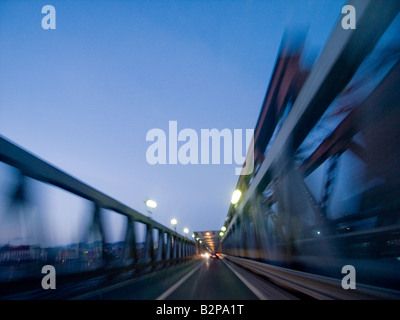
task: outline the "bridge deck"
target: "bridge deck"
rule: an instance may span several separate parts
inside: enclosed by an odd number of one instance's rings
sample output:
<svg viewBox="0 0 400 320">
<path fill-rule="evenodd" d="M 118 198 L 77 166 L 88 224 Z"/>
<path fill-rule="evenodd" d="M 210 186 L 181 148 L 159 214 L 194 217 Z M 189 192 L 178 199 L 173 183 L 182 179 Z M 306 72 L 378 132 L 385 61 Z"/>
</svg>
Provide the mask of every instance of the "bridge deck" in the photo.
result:
<svg viewBox="0 0 400 320">
<path fill-rule="evenodd" d="M 157 299 L 168 300 L 254 300 L 258 298 L 237 276 L 221 259 L 198 259 L 163 270 L 140 277 L 132 280 L 77 297 L 79 299 L 131 300 L 153 300 Z"/>
</svg>

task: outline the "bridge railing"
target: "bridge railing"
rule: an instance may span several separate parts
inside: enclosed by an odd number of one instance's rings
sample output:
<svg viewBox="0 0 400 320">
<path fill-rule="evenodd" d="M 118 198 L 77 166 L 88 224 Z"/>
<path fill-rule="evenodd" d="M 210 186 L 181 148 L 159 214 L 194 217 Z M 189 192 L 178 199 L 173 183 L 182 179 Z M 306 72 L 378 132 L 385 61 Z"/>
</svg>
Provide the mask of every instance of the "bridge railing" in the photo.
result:
<svg viewBox="0 0 400 320">
<path fill-rule="evenodd" d="M 293 83 L 278 82 L 283 79 L 296 80 L 300 69 L 290 50 L 288 55 L 284 49 L 278 58 L 255 132 L 255 173 L 250 177 L 240 177 L 237 187 L 243 194 L 238 204 L 231 205 L 226 221 L 226 231 L 222 241 L 223 252 L 231 256 L 242 257 L 311 272 L 320 272 L 325 275 L 341 277 L 341 266 L 354 263 L 361 281 L 368 281 L 372 284 L 400 288 L 397 267 L 400 250 L 399 234 L 400 230 L 400 187 L 398 163 L 400 156 L 398 149 L 399 126 L 395 124 L 400 120 L 398 83 L 400 78 L 399 43 L 396 37 L 399 18 L 400 2 L 354 1 L 348 2 L 355 6 L 357 14 L 357 28 L 353 30 L 343 28 L 339 19 L 322 53 L 295 94 L 289 93 Z M 376 48 L 393 50 L 385 55 Z M 390 29 L 391 36 L 385 32 Z"/>
<path fill-rule="evenodd" d="M 121 277 L 165 267 L 191 258 L 195 253 L 195 246 L 194 242 L 161 224 L 75 178 L 16 145 L 0 135 L 0 274 L 1 294 L 7 294 L 6 289 L 18 282 L 25 285 L 32 280 L 37 287 L 37 278 L 43 277 L 41 270 L 44 265 L 53 265 L 57 272 L 57 279 L 69 276 L 85 278 L 95 275 L 113 275 Z M 75 237 L 65 236 L 64 242 L 60 242 L 61 234 L 70 232 Z M 46 205 L 52 208 L 47 217 L 43 217 Z M 79 206 L 70 202 L 80 202 L 80 209 L 87 212 L 75 212 Z M 58 221 L 58 227 L 48 222 L 49 219 Z M 53 193 L 53 197 L 46 197 L 46 193 Z M 115 226 L 116 219 L 119 226 Z M 55 206 L 52 202 L 58 202 Z M 53 208 L 59 208 L 59 212 Z"/>
</svg>

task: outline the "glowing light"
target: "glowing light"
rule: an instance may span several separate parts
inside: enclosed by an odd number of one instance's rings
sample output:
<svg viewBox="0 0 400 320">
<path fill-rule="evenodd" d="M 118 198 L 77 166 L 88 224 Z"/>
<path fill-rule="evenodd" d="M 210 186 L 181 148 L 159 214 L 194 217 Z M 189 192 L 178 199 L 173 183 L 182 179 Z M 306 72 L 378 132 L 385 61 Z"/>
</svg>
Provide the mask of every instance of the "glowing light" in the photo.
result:
<svg viewBox="0 0 400 320">
<path fill-rule="evenodd" d="M 171 220 L 171 224 L 175 226 L 176 224 L 177 226 L 177 222 L 178 223 L 176 219 L 175 218 Z"/>
<path fill-rule="evenodd" d="M 187 234 L 189 233 L 189 229 L 188 228 L 184 228 L 183 231 L 186 235 Z"/>
<path fill-rule="evenodd" d="M 222 233 L 223 232 L 225 232 L 227 228 L 224 226 L 221 228 Z"/>
<path fill-rule="evenodd" d="M 157 207 L 157 203 L 153 200 L 149 199 L 147 200 L 146 201 L 146 206 L 148 206 L 150 208 L 155 208 Z"/>
<path fill-rule="evenodd" d="M 241 191 L 237 189 L 237 190 L 234 191 L 232 195 L 231 202 L 233 204 L 237 204 L 240 199 L 241 195 L 242 195 Z"/>
</svg>

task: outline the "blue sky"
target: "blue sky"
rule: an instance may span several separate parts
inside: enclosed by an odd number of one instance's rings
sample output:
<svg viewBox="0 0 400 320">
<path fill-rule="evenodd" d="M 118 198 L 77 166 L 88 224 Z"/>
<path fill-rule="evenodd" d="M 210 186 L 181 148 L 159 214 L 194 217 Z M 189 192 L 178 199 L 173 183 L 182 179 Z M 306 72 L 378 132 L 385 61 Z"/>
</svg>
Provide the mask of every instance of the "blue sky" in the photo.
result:
<svg viewBox="0 0 400 320">
<path fill-rule="evenodd" d="M 0 134 L 81 180 L 133 208 L 145 213 L 144 200 L 148 197 L 157 200 L 158 206 L 154 213 L 154 219 L 168 226 L 172 217 L 178 218 L 178 232 L 186 226 L 191 230 L 219 229 L 223 225 L 229 206 L 230 197 L 238 178 L 234 173 L 234 165 L 149 165 L 146 160 L 146 151 L 151 143 L 146 141 L 146 133 L 155 127 L 168 131 L 168 121 L 178 120 L 178 129 L 191 128 L 200 133 L 201 129 L 251 129 L 255 126 L 285 28 L 298 29 L 309 28 L 306 44 L 307 54 L 315 57 L 323 46 L 338 18 L 345 1 L 333 0 L 316 1 L 296 0 L 232 1 L 110 1 L 2 0 L 0 6 Z M 47 3 L 56 8 L 56 30 L 45 30 L 41 28 L 42 8 Z"/>
</svg>

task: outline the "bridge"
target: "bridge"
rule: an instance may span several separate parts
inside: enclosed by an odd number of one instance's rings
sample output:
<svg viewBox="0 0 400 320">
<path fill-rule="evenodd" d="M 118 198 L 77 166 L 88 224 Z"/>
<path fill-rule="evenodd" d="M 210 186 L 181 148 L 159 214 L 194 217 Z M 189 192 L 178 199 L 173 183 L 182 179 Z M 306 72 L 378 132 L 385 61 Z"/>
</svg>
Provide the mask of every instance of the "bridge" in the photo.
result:
<svg viewBox="0 0 400 320">
<path fill-rule="evenodd" d="M 310 69 L 301 65 L 302 47 L 288 35 L 283 40 L 261 109 L 254 135 L 254 173 L 239 177 L 236 187 L 242 193 L 237 202 L 231 204 L 222 230 L 196 230 L 191 238 L 179 233 L 83 182 L 10 141 L 0 135 L 0 165 L 3 188 L 0 231 L 4 238 L 13 232 L 6 227 L 8 220 L 14 220 L 23 232 L 30 229 L 32 221 L 29 217 L 35 202 L 35 186 L 44 186 L 82 200 L 87 204 L 87 241 L 65 246 L 11 245 L 6 242 L 0 244 L 0 299 L 211 300 L 400 299 L 400 128 L 398 124 L 400 120 L 400 44 L 388 41 L 389 35 L 395 33 L 393 22 L 399 18 L 400 1 L 349 1 L 357 8 L 357 28 L 344 30 L 339 20 L 317 61 Z M 113 242 L 107 222 L 109 215 L 124 220 L 125 231 L 123 239 Z M 56 282 L 57 290 L 44 290 L 41 284 L 44 265 L 53 265 L 57 273 Z M 346 266 L 352 266 L 356 272 L 356 282 L 343 281 L 348 272 Z"/>
</svg>

